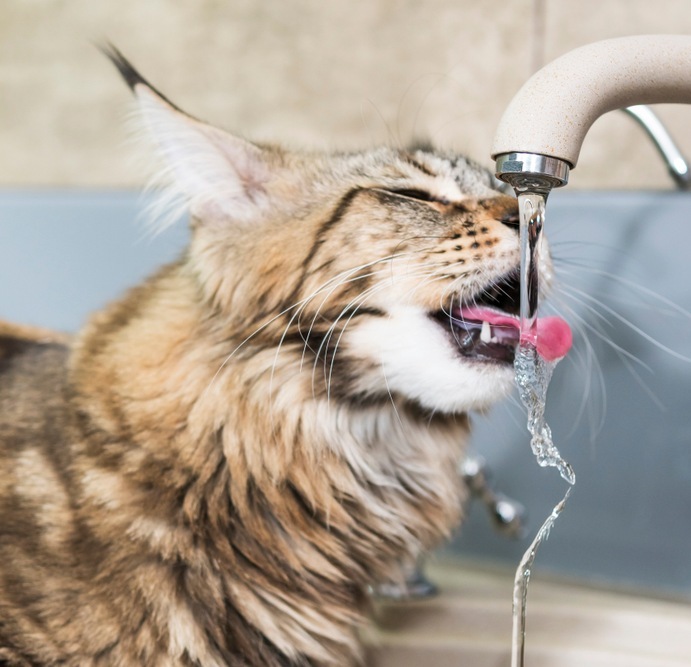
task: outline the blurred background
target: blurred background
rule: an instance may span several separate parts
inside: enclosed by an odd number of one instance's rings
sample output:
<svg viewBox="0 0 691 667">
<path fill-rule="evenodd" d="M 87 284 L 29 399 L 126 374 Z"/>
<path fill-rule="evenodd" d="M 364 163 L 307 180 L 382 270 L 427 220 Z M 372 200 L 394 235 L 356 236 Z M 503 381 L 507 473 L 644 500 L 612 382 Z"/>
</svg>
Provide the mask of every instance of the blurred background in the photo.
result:
<svg viewBox="0 0 691 667">
<path fill-rule="evenodd" d="M 274 140 L 304 146 L 351 148 L 382 142 L 404 143 L 421 136 L 487 161 L 495 127 L 508 101 L 532 72 L 563 53 L 589 41 L 638 33 L 691 33 L 691 8 L 687 0 L 582 0 L 576 3 L 553 0 L 406 0 L 197 0 L 191 3 L 180 0 L 2 0 L 0 14 L 0 179 L 5 186 L 130 187 L 140 185 L 128 162 L 129 151 L 124 145 L 123 114 L 127 108 L 128 91 L 93 45 L 109 39 L 152 81 L 187 112 L 253 138 Z M 603 188 L 670 187 L 664 169 L 632 120 L 612 114 L 599 120 L 586 140 L 578 169 L 573 174 L 572 187 Z M 691 127 L 686 110 L 667 106 L 660 113 L 674 135 L 691 147 Z"/>
<path fill-rule="evenodd" d="M 140 219 L 142 175 L 134 168 L 125 125 L 130 93 L 95 45 L 110 40 L 165 94 L 192 115 L 254 139 L 325 149 L 363 148 L 383 142 L 398 145 L 420 138 L 466 153 L 490 166 L 489 152 L 496 124 L 512 95 L 537 68 L 572 48 L 599 39 L 641 33 L 691 33 L 691 7 L 688 0 L 510 0 L 328 0 L 145 0 L 3 0 L 0 4 L 0 317 L 75 332 L 89 314 L 178 252 L 187 239 L 184 222 L 153 239 Z M 630 118 L 616 111 L 598 120 L 586 140 L 568 189 L 551 194 L 547 221 L 562 284 L 552 302 L 575 325 L 577 348 L 557 369 L 547 412 L 557 443 L 576 469 L 578 483 L 564 515 L 538 558 L 538 567 L 609 586 L 648 589 L 658 594 L 691 598 L 691 365 L 689 251 L 691 244 L 691 196 L 677 193 L 652 144 Z M 474 417 L 477 428 L 472 450 L 488 459 L 496 488 L 520 500 L 528 508 L 530 537 L 565 491 L 555 472 L 538 469 L 529 449 L 524 417 L 512 400 L 487 415 Z M 451 549 L 465 558 L 516 564 L 528 541 L 509 542 L 493 533 L 481 507 L 473 506 L 468 524 Z M 691 155 L 691 107 L 662 106 L 655 108 L 683 150 Z"/>
</svg>

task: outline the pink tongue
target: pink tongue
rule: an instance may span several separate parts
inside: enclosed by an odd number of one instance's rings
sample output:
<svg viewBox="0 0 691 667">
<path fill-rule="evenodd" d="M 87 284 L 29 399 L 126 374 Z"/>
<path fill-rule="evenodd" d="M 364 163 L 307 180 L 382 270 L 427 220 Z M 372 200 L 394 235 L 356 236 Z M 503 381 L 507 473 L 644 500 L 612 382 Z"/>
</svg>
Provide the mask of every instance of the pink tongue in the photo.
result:
<svg viewBox="0 0 691 667">
<path fill-rule="evenodd" d="M 536 341 L 530 341 L 528 336 L 525 337 L 523 342 L 528 341 L 533 343 L 541 356 L 548 361 L 552 361 L 564 357 L 568 352 L 572 345 L 572 332 L 567 322 L 561 318 L 555 316 L 551 316 L 537 319 L 537 334 Z"/>
<path fill-rule="evenodd" d="M 521 333 L 521 342 L 534 344 L 538 352 L 546 361 L 552 361 L 564 357 L 572 347 L 572 332 L 567 322 L 561 318 L 553 316 L 536 319 L 536 334 L 527 332 Z M 520 328 L 520 321 L 516 318 L 504 315 L 488 309 L 471 307 L 462 309 L 461 318 L 476 321 L 488 321 L 489 325 Z"/>
</svg>

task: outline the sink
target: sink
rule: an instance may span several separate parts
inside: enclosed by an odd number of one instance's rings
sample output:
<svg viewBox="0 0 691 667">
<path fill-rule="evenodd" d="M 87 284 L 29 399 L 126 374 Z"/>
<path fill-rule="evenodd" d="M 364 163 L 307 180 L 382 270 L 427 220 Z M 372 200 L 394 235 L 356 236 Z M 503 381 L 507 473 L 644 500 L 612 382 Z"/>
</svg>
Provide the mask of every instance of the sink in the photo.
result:
<svg viewBox="0 0 691 667">
<path fill-rule="evenodd" d="M 688 667 L 691 663 L 691 604 L 594 588 L 543 577 L 538 571 L 534 576 L 529 589 L 525 664 L 529 667 Z M 375 623 L 364 631 L 368 667 L 508 667 L 510 662 L 512 571 L 450 560 L 427 567 L 429 577 L 441 588 L 441 595 L 428 600 L 407 602 L 376 602 Z"/>
</svg>

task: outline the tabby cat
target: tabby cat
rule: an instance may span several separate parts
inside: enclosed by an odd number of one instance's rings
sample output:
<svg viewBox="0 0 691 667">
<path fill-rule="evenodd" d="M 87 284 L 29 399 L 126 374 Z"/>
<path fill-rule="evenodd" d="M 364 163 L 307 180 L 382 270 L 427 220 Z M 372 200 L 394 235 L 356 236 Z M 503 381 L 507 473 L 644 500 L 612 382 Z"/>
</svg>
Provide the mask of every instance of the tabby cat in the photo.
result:
<svg viewBox="0 0 691 667">
<path fill-rule="evenodd" d="M 515 200 L 499 191 L 492 175 L 462 156 L 426 149 L 381 148 L 353 153 L 307 153 L 251 143 L 187 116 L 144 80 L 115 49 L 109 55 L 135 94 L 140 119 L 165 167 L 171 199 L 188 207 L 192 236 L 184 255 L 99 313 L 74 338 L 0 323 L 0 661 L 1 665 L 263 667 L 356 664 L 362 657 L 356 634 L 366 612 L 368 586 L 396 577 L 401 565 L 442 541 L 459 522 L 464 493 L 457 470 L 468 434 L 468 411 L 486 407 L 510 390 L 517 328 L 519 246 Z"/>
</svg>

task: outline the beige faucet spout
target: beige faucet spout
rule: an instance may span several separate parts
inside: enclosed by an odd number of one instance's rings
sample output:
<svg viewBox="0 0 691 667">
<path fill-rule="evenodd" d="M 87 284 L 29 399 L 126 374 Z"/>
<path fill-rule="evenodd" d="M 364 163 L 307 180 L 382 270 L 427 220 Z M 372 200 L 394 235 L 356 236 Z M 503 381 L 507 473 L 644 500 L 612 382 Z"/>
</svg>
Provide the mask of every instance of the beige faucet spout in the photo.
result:
<svg viewBox="0 0 691 667">
<path fill-rule="evenodd" d="M 644 35 L 612 39 L 593 43 L 571 51 L 544 67 L 528 80 L 511 101 L 498 125 L 492 150 L 492 157 L 497 160 L 497 176 L 510 182 L 513 174 L 519 172 L 540 174 L 542 169 L 549 177 L 557 166 L 559 173 L 552 181 L 551 187 L 566 184 L 568 169 L 576 167 L 582 143 L 589 129 L 597 118 L 608 111 L 637 104 L 676 103 L 691 103 L 691 35 Z"/>
</svg>

